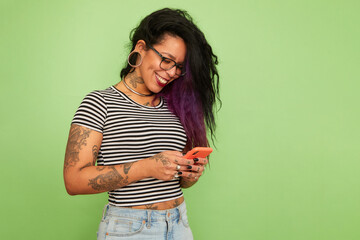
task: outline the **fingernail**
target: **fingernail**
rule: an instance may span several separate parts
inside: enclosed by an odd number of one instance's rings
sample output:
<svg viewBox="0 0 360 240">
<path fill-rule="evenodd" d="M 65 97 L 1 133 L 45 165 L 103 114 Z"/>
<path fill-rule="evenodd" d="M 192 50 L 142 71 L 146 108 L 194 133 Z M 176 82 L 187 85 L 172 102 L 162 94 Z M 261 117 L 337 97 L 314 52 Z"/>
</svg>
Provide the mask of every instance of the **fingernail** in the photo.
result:
<svg viewBox="0 0 360 240">
<path fill-rule="evenodd" d="M 183 153 L 181 154 L 184 156 L 187 154 Z"/>
<path fill-rule="evenodd" d="M 187 166 L 187 169 L 192 169 L 192 166 Z"/>
<path fill-rule="evenodd" d="M 200 160 L 197 158 L 192 159 L 195 161 L 193 162 L 198 162 Z"/>
<path fill-rule="evenodd" d="M 178 175 L 182 175 L 182 172 L 178 172 Z"/>
</svg>

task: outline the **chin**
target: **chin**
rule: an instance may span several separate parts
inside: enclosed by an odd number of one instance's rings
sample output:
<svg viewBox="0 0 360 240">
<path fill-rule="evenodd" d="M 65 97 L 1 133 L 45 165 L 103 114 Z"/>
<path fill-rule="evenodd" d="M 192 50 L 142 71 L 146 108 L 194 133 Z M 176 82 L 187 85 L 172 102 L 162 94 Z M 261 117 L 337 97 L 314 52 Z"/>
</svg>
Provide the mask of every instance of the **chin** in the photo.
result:
<svg viewBox="0 0 360 240">
<path fill-rule="evenodd" d="M 149 91 L 153 92 L 151 93 L 157 94 L 161 92 L 163 88 L 157 88 Z"/>
</svg>

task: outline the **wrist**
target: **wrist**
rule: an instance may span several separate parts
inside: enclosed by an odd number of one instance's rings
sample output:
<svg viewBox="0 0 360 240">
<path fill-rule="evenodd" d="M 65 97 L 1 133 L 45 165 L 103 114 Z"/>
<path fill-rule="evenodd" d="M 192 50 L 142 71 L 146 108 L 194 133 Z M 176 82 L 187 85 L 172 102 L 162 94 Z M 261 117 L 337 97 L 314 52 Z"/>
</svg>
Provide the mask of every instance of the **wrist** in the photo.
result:
<svg viewBox="0 0 360 240">
<path fill-rule="evenodd" d="M 149 178 L 154 177 L 153 169 L 154 163 L 153 159 L 149 158 L 147 158 L 141 161 L 139 161 L 139 163 L 141 162 L 142 164 L 141 169 L 142 167 L 145 176 L 143 177 L 145 178 Z"/>
</svg>

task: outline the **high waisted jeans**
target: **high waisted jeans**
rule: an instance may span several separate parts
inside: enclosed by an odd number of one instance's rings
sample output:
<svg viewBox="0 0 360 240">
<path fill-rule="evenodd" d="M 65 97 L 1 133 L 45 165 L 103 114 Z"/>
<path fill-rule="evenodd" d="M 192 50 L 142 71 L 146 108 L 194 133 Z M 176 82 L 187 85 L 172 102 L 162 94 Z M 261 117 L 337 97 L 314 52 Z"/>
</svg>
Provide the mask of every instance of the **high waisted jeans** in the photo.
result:
<svg viewBox="0 0 360 240">
<path fill-rule="evenodd" d="M 98 236 L 98 240 L 140 239 L 143 240 L 154 239 L 165 240 L 192 240 L 193 236 L 188 221 L 185 202 L 184 202 L 178 206 L 178 207 L 166 210 L 160 210 L 136 209 L 112 206 L 108 204 L 105 206 L 103 216 L 99 226 Z"/>
</svg>

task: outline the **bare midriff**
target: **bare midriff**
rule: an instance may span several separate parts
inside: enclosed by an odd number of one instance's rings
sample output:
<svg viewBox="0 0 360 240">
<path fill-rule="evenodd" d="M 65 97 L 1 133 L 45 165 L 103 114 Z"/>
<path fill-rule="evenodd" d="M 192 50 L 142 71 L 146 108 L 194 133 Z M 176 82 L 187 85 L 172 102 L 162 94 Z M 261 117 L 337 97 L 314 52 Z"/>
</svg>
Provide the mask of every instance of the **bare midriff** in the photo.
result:
<svg viewBox="0 0 360 240">
<path fill-rule="evenodd" d="M 151 204 L 142 205 L 129 207 L 129 208 L 138 209 L 144 209 L 161 210 L 165 210 L 177 207 L 178 206 L 184 201 L 184 197 L 181 197 L 173 200 L 162 202 Z"/>
</svg>

